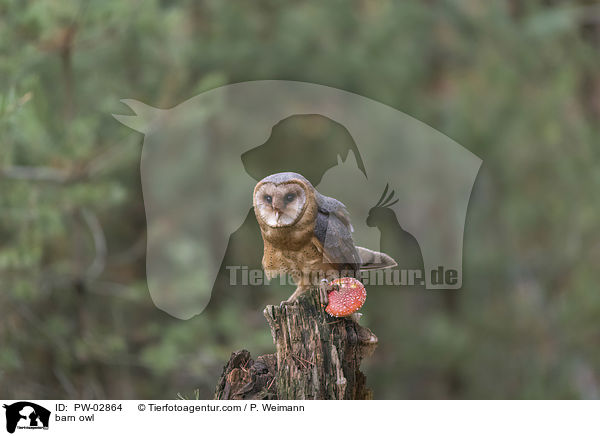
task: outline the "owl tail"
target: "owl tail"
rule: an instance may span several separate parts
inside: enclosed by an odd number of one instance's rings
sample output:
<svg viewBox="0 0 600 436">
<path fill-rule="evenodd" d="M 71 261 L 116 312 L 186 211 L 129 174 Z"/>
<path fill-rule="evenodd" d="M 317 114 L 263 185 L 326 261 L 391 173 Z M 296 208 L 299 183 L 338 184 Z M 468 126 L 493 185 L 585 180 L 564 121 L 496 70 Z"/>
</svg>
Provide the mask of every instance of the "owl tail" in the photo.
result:
<svg viewBox="0 0 600 436">
<path fill-rule="evenodd" d="M 391 268 L 397 266 L 397 262 L 393 258 L 386 254 L 361 247 L 356 247 L 358 252 L 361 259 L 361 266 L 360 270 L 373 270 Z"/>
</svg>

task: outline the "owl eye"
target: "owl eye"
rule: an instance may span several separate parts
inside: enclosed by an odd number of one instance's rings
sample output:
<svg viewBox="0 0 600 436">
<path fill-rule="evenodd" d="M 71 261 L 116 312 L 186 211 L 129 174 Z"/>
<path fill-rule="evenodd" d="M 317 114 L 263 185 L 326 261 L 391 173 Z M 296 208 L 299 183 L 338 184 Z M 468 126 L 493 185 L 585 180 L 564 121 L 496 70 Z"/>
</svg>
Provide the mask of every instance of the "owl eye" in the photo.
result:
<svg viewBox="0 0 600 436">
<path fill-rule="evenodd" d="M 269 203 L 272 203 L 272 196 L 268 195 L 265 195 L 264 198 L 265 201 Z"/>
<path fill-rule="evenodd" d="M 295 194 L 291 193 L 290 193 L 285 196 L 284 201 L 287 203 L 292 202 L 295 198 Z"/>
</svg>

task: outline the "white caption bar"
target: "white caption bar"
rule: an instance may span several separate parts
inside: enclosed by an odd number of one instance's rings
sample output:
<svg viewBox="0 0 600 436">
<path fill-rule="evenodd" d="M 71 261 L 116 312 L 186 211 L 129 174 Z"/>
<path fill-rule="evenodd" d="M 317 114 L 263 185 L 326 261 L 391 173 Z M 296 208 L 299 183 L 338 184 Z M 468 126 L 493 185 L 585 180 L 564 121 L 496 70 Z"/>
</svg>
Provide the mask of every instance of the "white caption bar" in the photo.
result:
<svg viewBox="0 0 600 436">
<path fill-rule="evenodd" d="M 162 435 L 191 430 L 196 434 L 215 434 L 221 431 L 229 433 L 242 430 L 247 434 L 265 435 L 265 431 L 283 432 L 287 435 L 304 435 L 325 432 L 332 434 L 347 432 L 366 435 L 386 429 L 386 433 L 414 435 L 517 435 L 526 434 L 563 435 L 567 434 L 600 435 L 600 402 L 596 401 L 317 401 L 185 401 L 181 400 L 163 401 L 87 401 L 3 400 L 4 409 L 0 412 L 0 434 L 31 435 L 106 435 L 113 431 L 138 431 L 146 435 Z"/>
</svg>

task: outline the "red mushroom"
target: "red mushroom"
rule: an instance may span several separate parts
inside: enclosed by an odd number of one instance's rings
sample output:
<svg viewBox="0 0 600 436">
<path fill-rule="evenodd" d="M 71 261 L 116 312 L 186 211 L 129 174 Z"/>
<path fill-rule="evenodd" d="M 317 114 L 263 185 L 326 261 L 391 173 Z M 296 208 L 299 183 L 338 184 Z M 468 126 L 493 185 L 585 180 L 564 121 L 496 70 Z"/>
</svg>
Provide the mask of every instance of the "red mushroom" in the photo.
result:
<svg viewBox="0 0 600 436">
<path fill-rule="evenodd" d="M 334 289 L 328 295 L 328 299 L 329 303 L 325 310 L 332 316 L 341 317 L 350 315 L 362 307 L 366 299 L 366 290 L 363 284 L 357 279 L 349 277 L 333 279 L 329 286 Z"/>
</svg>

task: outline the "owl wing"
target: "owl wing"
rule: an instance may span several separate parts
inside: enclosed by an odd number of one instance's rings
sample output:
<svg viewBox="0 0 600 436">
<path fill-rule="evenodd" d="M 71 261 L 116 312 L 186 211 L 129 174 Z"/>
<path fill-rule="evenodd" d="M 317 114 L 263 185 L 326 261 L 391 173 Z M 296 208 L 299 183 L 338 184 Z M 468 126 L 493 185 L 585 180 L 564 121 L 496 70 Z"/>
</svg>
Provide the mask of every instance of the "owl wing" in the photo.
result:
<svg viewBox="0 0 600 436">
<path fill-rule="evenodd" d="M 356 271 L 360 269 L 361 261 L 359 254 L 354 244 L 351 233 L 353 229 L 350 220 L 349 215 L 344 204 L 337 200 L 317 193 L 316 198 L 318 209 L 317 219 L 314 232 L 315 236 L 322 248 L 325 259 L 330 263 L 335 264 L 340 264 L 343 268 L 349 268 Z"/>
</svg>

